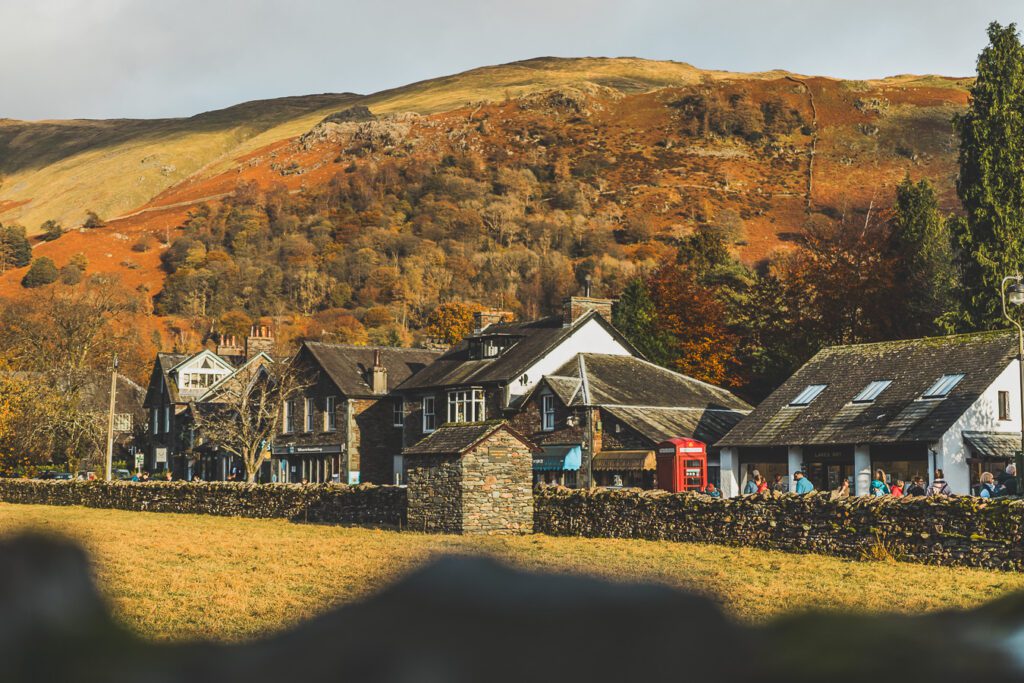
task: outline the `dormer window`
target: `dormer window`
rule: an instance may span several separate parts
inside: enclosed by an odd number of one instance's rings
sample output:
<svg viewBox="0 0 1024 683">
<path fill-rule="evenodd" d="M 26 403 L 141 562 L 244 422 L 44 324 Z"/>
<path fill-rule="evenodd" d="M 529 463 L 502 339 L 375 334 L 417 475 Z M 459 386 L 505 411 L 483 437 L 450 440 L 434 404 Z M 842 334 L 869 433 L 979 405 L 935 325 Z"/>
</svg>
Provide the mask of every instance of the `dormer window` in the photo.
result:
<svg viewBox="0 0 1024 683">
<path fill-rule="evenodd" d="M 555 404 L 554 395 L 550 394 L 546 394 L 542 396 L 542 431 L 553 431 L 555 428 Z"/>
<path fill-rule="evenodd" d="M 948 374 L 941 377 L 926 390 L 922 396 L 925 399 L 936 399 L 945 398 L 960 382 L 965 376 L 964 374 Z"/>
<path fill-rule="evenodd" d="M 490 359 L 499 357 L 510 347 L 515 343 L 516 338 L 506 335 L 487 335 L 470 339 L 470 357 L 473 359 Z"/>
<path fill-rule="evenodd" d="M 853 403 L 869 403 L 874 402 L 877 397 L 892 384 L 892 380 L 879 380 L 870 382 L 862 391 L 853 398 Z"/>
<path fill-rule="evenodd" d="M 813 384 L 808 386 L 802 391 L 791 401 L 789 405 L 798 407 L 809 405 L 817 396 L 823 392 L 827 385 L 823 384 Z"/>
</svg>

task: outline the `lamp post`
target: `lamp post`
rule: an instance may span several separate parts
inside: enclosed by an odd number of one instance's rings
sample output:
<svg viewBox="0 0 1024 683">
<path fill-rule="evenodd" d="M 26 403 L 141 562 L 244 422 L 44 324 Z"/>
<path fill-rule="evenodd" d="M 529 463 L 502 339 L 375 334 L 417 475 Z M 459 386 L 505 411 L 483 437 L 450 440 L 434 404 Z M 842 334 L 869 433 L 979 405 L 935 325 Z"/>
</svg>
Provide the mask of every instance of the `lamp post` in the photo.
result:
<svg viewBox="0 0 1024 683">
<path fill-rule="evenodd" d="M 1021 430 L 1021 445 L 1015 456 L 1015 471 L 1018 495 L 1022 494 L 1022 477 L 1024 477 L 1024 326 L 1018 321 L 1009 315 L 1007 303 L 1015 307 L 1024 306 L 1024 284 L 1019 273 L 1015 275 L 1004 277 L 1000 285 L 1001 292 L 1003 316 L 1018 329 L 1018 362 L 1020 374 Z M 1007 287 L 1007 283 L 1012 281 L 1015 283 Z"/>
</svg>

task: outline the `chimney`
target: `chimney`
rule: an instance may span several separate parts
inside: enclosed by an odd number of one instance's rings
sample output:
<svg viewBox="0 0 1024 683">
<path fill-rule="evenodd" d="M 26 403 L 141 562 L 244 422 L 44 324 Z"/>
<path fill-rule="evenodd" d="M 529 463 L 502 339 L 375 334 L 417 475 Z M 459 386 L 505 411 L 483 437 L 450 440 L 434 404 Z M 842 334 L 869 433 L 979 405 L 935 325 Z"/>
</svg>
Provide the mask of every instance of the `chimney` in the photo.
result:
<svg viewBox="0 0 1024 683">
<path fill-rule="evenodd" d="M 272 354 L 274 347 L 274 337 L 269 327 L 262 325 L 254 325 L 251 329 L 245 345 L 245 356 L 247 360 L 251 359 L 260 353 L 266 353 L 268 356 Z"/>
<path fill-rule="evenodd" d="M 563 326 L 567 327 L 571 326 L 579 319 L 591 311 L 595 311 L 608 322 L 612 323 L 612 307 L 615 302 L 613 299 L 595 298 L 588 296 L 573 296 L 563 299 Z"/>
<path fill-rule="evenodd" d="M 496 324 L 513 319 L 513 314 L 508 311 L 486 309 L 474 313 L 474 333 L 480 333 L 491 325 Z"/>
<path fill-rule="evenodd" d="M 245 356 L 245 350 L 234 335 L 221 335 L 216 351 L 217 355 L 226 358 L 239 358 Z"/>
<path fill-rule="evenodd" d="M 387 369 L 383 365 L 381 359 L 381 351 L 377 348 L 374 352 L 374 361 L 371 370 L 371 389 L 373 394 L 388 394 Z"/>
</svg>

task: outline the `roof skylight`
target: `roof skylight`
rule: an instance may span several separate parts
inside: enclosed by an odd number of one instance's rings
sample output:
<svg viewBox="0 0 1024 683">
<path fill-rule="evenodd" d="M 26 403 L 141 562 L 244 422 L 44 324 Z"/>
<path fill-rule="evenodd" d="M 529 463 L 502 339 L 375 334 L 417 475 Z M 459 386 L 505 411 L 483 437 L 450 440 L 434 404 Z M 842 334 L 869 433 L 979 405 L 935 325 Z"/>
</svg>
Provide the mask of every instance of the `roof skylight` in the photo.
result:
<svg viewBox="0 0 1024 683">
<path fill-rule="evenodd" d="M 853 403 L 868 403 L 872 402 L 887 388 L 891 385 L 892 380 L 878 380 L 871 382 L 859 393 L 853 398 Z"/>
<path fill-rule="evenodd" d="M 828 385 L 822 384 L 813 384 L 808 386 L 802 391 L 791 401 L 789 405 L 794 406 L 805 406 L 811 403 Z"/>
<path fill-rule="evenodd" d="M 943 398 L 948 395 L 957 384 L 964 378 L 965 374 L 948 374 L 940 377 L 929 389 L 925 391 L 922 397 L 926 399 L 933 398 Z"/>
</svg>

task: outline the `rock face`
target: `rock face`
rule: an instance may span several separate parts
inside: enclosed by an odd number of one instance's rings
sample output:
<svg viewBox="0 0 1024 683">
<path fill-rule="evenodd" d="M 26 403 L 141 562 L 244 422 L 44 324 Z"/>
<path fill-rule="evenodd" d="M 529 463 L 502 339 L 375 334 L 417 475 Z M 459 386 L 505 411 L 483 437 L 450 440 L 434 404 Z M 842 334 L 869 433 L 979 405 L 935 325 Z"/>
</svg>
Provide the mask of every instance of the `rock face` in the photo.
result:
<svg viewBox="0 0 1024 683">
<path fill-rule="evenodd" d="M 116 626 L 94 589 L 84 553 L 64 542 L 25 536 L 0 542 L 0 680 L 10 683 L 45 681 L 182 683 L 348 681 L 392 683 L 443 681 L 447 683 L 544 681 L 604 683 L 678 681 L 927 681 L 931 683 L 1019 681 L 1024 674 L 1018 641 L 1024 633 L 1024 597 L 1012 597 L 970 613 L 939 614 L 922 617 L 797 615 L 750 629 L 727 619 L 710 600 L 653 585 L 612 583 L 582 577 L 523 573 L 484 559 L 448 558 L 433 563 L 366 601 L 344 606 L 286 632 L 254 643 L 226 646 L 209 643 L 159 644 L 144 641 Z"/>
<path fill-rule="evenodd" d="M 851 558 L 887 558 L 950 566 L 966 566 L 1015 571 L 1024 571 L 1024 499 L 999 499 L 992 501 L 969 497 L 890 498 L 858 497 L 833 500 L 828 492 L 803 495 L 771 493 L 724 500 L 698 494 L 632 490 L 574 490 L 547 486 L 535 494 L 535 531 L 544 534 L 714 543 L 802 552 L 813 552 Z"/>
</svg>

